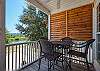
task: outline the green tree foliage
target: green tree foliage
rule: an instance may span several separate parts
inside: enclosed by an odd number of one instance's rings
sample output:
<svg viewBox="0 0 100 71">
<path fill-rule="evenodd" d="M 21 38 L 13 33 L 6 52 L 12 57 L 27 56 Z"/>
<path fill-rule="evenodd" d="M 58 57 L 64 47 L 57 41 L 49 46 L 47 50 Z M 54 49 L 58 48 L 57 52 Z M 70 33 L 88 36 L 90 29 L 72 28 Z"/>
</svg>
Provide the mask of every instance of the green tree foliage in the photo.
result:
<svg viewBox="0 0 100 71">
<path fill-rule="evenodd" d="M 5 31 L 6 38 L 5 42 L 6 44 L 9 43 L 9 39 L 11 35 L 10 35 L 8 30 Z"/>
<path fill-rule="evenodd" d="M 9 32 L 7 29 L 5 32 L 6 40 L 5 38 L 5 43 L 8 44 L 13 42 L 24 41 L 27 39 L 24 35 L 20 34 L 16 34 L 10 33 Z"/>
<path fill-rule="evenodd" d="M 36 40 L 37 40 L 41 37 L 47 37 L 47 31 L 48 33 L 47 27 L 48 29 L 47 24 L 48 16 L 46 14 L 32 6 L 26 6 L 28 7 L 24 9 L 23 13 L 19 18 L 20 23 L 18 24 L 16 24 L 16 29 L 27 37 L 28 37 L 28 39 L 33 41 Z"/>
</svg>

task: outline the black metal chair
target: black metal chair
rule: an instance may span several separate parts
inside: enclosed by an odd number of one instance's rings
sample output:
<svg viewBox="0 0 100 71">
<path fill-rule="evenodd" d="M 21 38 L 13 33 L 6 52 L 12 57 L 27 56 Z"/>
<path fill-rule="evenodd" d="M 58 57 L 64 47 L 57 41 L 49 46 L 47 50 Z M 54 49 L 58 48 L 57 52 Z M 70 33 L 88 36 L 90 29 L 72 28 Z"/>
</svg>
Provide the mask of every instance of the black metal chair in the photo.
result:
<svg viewBox="0 0 100 71">
<path fill-rule="evenodd" d="M 84 52 L 80 52 L 72 50 L 71 50 L 67 53 L 71 55 L 71 56 L 74 55 L 78 57 L 80 57 L 84 58 L 86 62 L 87 68 L 88 71 L 90 70 L 89 65 L 88 58 L 87 60 L 88 53 L 88 49 L 89 49 L 91 44 L 95 41 L 95 39 L 91 39 L 83 43 L 79 44 L 76 44 L 74 45 L 78 47 L 75 48 L 85 48 L 85 51 Z M 82 45 L 79 47 L 76 45 L 78 45 Z"/>
<path fill-rule="evenodd" d="M 91 39 L 83 43 L 79 44 L 74 43 L 72 39 L 73 38 L 67 37 L 66 37 L 62 39 L 62 41 L 66 41 L 66 43 L 70 44 L 70 45 L 72 48 L 71 47 L 68 53 L 66 54 L 69 54 L 70 58 L 73 56 L 81 57 L 85 59 L 86 60 L 87 70 L 89 71 L 89 63 L 87 58 L 88 52 L 88 50 L 90 46 L 95 40 L 96 39 Z M 80 52 L 72 49 L 73 48 L 81 48 L 85 48 L 85 51 L 84 52 Z M 73 47 L 73 45 L 74 45 L 74 46 Z M 80 47 L 78 47 L 78 46 L 79 46 Z M 70 59 L 70 61 L 71 61 L 71 60 Z M 71 68 L 71 67 L 70 66 L 70 68 Z"/>
<path fill-rule="evenodd" d="M 39 70 L 40 68 L 41 60 L 42 58 L 46 58 L 48 61 L 48 71 L 50 71 L 52 66 L 53 66 L 53 70 L 54 68 L 54 64 L 55 64 L 57 59 L 61 56 L 61 53 L 57 52 L 55 52 L 53 47 L 52 43 L 45 39 L 40 39 L 39 41 L 41 49 L 39 63 Z"/>
</svg>

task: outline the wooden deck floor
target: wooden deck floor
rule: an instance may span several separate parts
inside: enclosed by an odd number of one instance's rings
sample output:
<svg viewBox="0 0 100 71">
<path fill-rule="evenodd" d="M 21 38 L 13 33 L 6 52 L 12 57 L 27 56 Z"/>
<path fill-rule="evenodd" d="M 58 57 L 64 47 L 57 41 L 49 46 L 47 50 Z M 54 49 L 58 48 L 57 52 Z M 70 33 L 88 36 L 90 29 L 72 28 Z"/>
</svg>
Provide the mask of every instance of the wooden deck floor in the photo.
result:
<svg viewBox="0 0 100 71">
<path fill-rule="evenodd" d="M 38 61 L 34 63 L 19 71 L 38 71 Z M 72 63 L 72 71 L 87 71 L 85 66 L 81 65 L 82 64 Z M 47 62 L 48 61 L 46 61 L 43 59 L 42 58 L 41 67 L 39 71 L 48 71 L 47 66 L 48 68 Z M 51 71 L 62 71 L 61 68 L 60 68 L 57 66 L 55 66 L 55 70 L 52 69 Z M 90 66 L 90 71 L 95 71 L 94 67 L 91 65 Z M 67 71 L 67 70 L 66 69 L 66 71 Z"/>
</svg>

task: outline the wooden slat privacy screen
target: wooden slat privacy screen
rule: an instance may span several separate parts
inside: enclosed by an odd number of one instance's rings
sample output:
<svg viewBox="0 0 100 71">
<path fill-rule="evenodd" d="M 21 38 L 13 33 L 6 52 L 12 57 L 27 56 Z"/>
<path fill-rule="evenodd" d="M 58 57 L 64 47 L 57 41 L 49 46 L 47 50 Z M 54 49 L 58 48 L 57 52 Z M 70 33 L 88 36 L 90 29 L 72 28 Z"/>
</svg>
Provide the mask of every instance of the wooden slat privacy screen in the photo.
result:
<svg viewBox="0 0 100 71">
<path fill-rule="evenodd" d="M 88 4 L 90 5 L 87 5 L 80 7 L 69 10 L 55 14 L 51 15 L 51 25 L 50 23 L 51 31 L 50 29 L 51 33 L 51 40 L 59 40 L 64 37 L 67 36 L 71 37 L 75 39 L 82 40 L 87 40 L 91 38 L 92 38 L 92 4 Z"/>
<path fill-rule="evenodd" d="M 51 33 L 51 40 L 58 40 L 66 36 L 66 11 L 60 13 L 58 13 L 51 16 L 51 25 L 50 23 L 51 31 L 50 29 Z"/>
</svg>

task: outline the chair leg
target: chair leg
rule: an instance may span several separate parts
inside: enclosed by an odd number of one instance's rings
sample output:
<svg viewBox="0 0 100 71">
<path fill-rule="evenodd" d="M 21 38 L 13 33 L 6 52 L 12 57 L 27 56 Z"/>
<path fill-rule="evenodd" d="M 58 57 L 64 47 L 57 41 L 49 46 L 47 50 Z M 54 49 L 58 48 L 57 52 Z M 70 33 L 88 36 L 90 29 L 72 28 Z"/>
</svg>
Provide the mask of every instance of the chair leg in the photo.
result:
<svg viewBox="0 0 100 71">
<path fill-rule="evenodd" d="M 71 59 L 72 55 L 69 55 L 69 67 L 70 71 L 72 70 L 71 61 L 72 63 Z"/>
<path fill-rule="evenodd" d="M 41 60 L 40 58 L 39 60 L 39 67 L 38 71 L 40 70 Z"/>
<path fill-rule="evenodd" d="M 53 71 L 54 69 L 55 61 L 57 60 L 53 60 L 52 64 L 53 62 Z"/>
<path fill-rule="evenodd" d="M 64 62 L 63 71 L 68 71 L 68 61 L 66 57 L 64 60 Z"/>
<path fill-rule="evenodd" d="M 72 70 L 71 63 L 71 58 L 69 61 L 69 69 Z"/>
<path fill-rule="evenodd" d="M 87 58 L 86 59 L 87 71 L 91 70 L 89 68 L 89 64 Z"/>
<path fill-rule="evenodd" d="M 62 48 L 62 67 L 64 69 L 64 55 L 63 54 L 65 54 L 65 53 L 63 53 L 63 48 Z M 65 51 L 64 51 L 65 52 Z"/>
<path fill-rule="evenodd" d="M 49 59 L 48 61 L 48 71 L 49 71 Z"/>
<path fill-rule="evenodd" d="M 51 71 L 51 61 L 48 60 L 48 71 Z"/>
<path fill-rule="evenodd" d="M 41 58 L 39 60 L 39 67 L 38 71 L 40 70 L 41 60 Z M 42 55 L 42 53 L 40 51 L 40 58 Z"/>
<path fill-rule="evenodd" d="M 46 62 L 46 57 L 45 60 Z"/>
<path fill-rule="evenodd" d="M 63 64 L 64 59 L 63 61 L 63 54 L 62 57 L 61 62 L 63 68 L 64 66 L 64 62 Z"/>
</svg>

